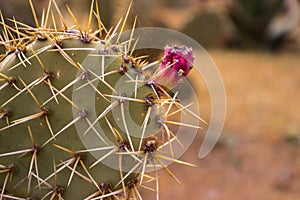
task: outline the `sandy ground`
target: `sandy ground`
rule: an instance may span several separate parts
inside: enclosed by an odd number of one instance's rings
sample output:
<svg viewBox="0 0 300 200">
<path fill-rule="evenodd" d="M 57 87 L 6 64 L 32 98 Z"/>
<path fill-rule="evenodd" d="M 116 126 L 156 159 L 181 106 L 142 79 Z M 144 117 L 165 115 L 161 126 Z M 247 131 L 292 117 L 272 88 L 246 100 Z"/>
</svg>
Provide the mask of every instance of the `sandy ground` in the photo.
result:
<svg viewBox="0 0 300 200">
<path fill-rule="evenodd" d="M 300 198 L 300 160 L 299 156 L 300 150 L 300 118 L 299 114 L 300 86 L 300 59 L 296 53 L 279 53 L 275 54 L 256 52 L 247 52 L 212 50 L 208 52 L 218 66 L 225 83 L 227 98 L 227 112 L 226 123 L 219 143 L 209 155 L 203 159 L 197 157 L 202 141 L 202 136 L 205 131 L 201 131 L 191 147 L 180 159 L 196 164 L 198 167 L 194 168 L 173 164 L 170 168 L 178 178 L 182 181 L 183 185 L 179 185 L 165 171 L 160 171 L 160 199 L 170 199 L 179 200 L 183 199 L 196 200 L 238 200 L 242 199 L 253 200 L 295 200 Z M 145 199 L 155 199 L 154 192 L 144 191 Z M 204 118 L 208 118 L 205 114 L 209 109 L 206 104 L 204 106 Z"/>
</svg>

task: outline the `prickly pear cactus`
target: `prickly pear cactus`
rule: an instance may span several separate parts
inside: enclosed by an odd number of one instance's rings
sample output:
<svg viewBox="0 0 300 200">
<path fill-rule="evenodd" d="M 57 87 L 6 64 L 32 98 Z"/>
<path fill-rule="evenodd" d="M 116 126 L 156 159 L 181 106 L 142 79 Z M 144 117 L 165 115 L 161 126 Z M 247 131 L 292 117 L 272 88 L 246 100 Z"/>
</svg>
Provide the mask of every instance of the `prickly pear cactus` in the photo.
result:
<svg viewBox="0 0 300 200">
<path fill-rule="evenodd" d="M 151 164 L 155 167 L 157 163 L 176 179 L 166 166 L 160 160 L 166 160 L 188 165 L 192 165 L 158 153 L 161 148 L 177 138 L 168 127 L 169 124 L 180 126 L 180 122 L 172 121 L 167 117 L 182 111 L 185 107 L 177 103 L 169 90 L 178 84 L 180 79 L 186 76 L 192 67 L 194 57 L 191 49 L 184 47 L 166 47 L 165 56 L 158 69 L 154 74 L 147 72 L 148 68 L 158 64 L 158 62 L 148 64 L 142 57 L 137 58 L 133 57 L 134 44 L 131 40 L 121 43 L 118 39 L 111 42 L 119 27 L 108 31 L 102 25 L 97 3 L 92 2 L 87 29 L 83 31 L 69 7 L 68 10 L 76 25 L 70 29 L 64 22 L 63 17 L 55 1 L 51 0 L 39 23 L 35 14 L 33 4 L 29 0 L 37 27 L 34 28 L 12 19 L 13 27 L 9 27 L 1 14 L 1 22 L 3 29 L 1 43 L 6 49 L 6 53 L 1 55 L 0 70 L 0 199 L 131 199 L 141 199 L 138 187 L 144 184 L 142 180 L 150 182 L 158 178 L 146 174 L 146 165 Z M 92 17 L 95 13 L 98 29 L 94 32 L 90 32 Z M 61 21 L 63 28 L 58 27 Z M 158 184 L 155 189 L 158 194 Z M 59 16 L 59 23 L 55 16 Z"/>
</svg>

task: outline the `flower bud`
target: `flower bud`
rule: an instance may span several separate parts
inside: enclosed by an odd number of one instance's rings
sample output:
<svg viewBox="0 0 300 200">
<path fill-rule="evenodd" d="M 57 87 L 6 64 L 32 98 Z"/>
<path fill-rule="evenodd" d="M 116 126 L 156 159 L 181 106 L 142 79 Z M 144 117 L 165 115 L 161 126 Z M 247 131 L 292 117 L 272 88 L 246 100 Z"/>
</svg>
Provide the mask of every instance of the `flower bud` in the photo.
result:
<svg viewBox="0 0 300 200">
<path fill-rule="evenodd" d="M 154 83 L 160 85 L 169 89 L 171 89 L 177 86 L 179 82 L 182 78 L 186 77 L 192 68 L 193 67 L 194 57 L 192 50 L 192 49 L 185 46 L 177 46 L 173 45 L 172 47 L 167 46 L 164 51 L 164 56 L 162 62 L 156 75 L 154 75 L 153 80 Z"/>
</svg>

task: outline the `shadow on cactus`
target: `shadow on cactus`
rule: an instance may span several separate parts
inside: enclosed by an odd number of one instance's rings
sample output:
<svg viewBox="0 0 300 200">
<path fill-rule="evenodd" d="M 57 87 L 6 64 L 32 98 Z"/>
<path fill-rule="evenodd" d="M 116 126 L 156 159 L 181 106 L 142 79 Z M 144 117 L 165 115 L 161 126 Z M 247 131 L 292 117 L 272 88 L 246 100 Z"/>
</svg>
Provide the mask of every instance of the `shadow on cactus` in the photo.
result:
<svg viewBox="0 0 300 200">
<path fill-rule="evenodd" d="M 180 104 L 176 88 L 193 67 L 193 51 L 185 46 L 180 47 L 174 46 L 167 47 L 162 62 L 147 63 L 144 56 L 134 57 L 134 51 L 137 41 L 132 37 L 126 41 L 121 41 L 120 36 L 125 26 L 130 6 L 124 20 L 120 20 L 116 27 L 108 30 L 102 24 L 97 1 L 92 1 L 87 27 L 83 30 L 69 7 L 67 9 L 75 24 L 72 28 L 66 24 L 63 16 L 54 0 L 50 0 L 48 7 L 43 13 L 41 21 L 37 19 L 34 6 L 29 0 L 36 26 L 32 27 L 14 19 L 9 19 L 15 26 L 9 27 L 1 14 L 1 24 L 3 28 L 1 43 L 6 49 L 6 53 L 1 55 L 0 72 L 0 199 L 142 199 L 139 190 L 143 188 L 153 190 L 159 196 L 159 182 L 156 170 L 162 168 L 176 180 L 180 182 L 168 168 L 166 163 L 173 162 L 190 166 L 195 166 L 175 158 L 174 143 L 182 145 L 175 132 L 181 127 L 199 129 L 198 124 L 183 123 L 180 118 L 182 112 L 195 118 L 198 122 L 201 118 L 190 109 L 190 105 Z M 92 21 L 96 21 L 98 26 L 96 31 L 91 31 Z"/>
</svg>

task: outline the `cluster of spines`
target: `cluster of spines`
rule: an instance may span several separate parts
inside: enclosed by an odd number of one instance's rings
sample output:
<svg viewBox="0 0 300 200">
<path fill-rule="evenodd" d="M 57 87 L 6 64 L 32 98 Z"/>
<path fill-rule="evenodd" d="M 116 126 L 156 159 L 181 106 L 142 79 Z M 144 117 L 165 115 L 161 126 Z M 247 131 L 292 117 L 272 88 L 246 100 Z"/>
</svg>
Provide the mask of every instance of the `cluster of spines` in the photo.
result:
<svg viewBox="0 0 300 200">
<path fill-rule="evenodd" d="M 161 73 L 157 70 L 153 75 L 145 78 L 144 83 L 153 89 L 152 93 L 146 95 L 144 99 L 137 99 L 135 94 L 135 99 L 122 94 L 118 94 L 113 88 L 110 88 L 116 95 L 103 94 L 95 88 L 95 92 L 97 92 L 105 98 L 118 98 L 117 104 L 123 105 L 127 101 L 132 101 L 144 103 L 148 108 L 147 113 L 150 113 L 153 106 L 157 104 L 167 106 L 168 108 L 164 115 L 157 118 L 157 124 L 161 126 L 162 130 L 160 134 L 166 134 L 168 141 L 162 141 L 156 138 L 161 137 L 157 133 L 149 138 L 141 140 L 137 152 L 132 144 L 128 135 L 126 139 L 122 137 L 114 127 L 110 126 L 112 131 L 115 135 L 117 144 L 111 147 L 110 151 L 90 166 L 93 167 L 104 159 L 111 153 L 116 153 L 121 152 L 130 154 L 139 161 L 134 167 L 134 169 L 139 169 L 140 173 L 132 178 L 128 180 L 129 175 L 139 170 L 132 170 L 124 176 L 120 168 L 121 181 L 116 185 L 122 184 L 122 189 L 114 191 L 114 188 L 110 182 L 97 183 L 89 172 L 89 168 L 84 163 L 85 157 L 85 153 L 93 151 L 93 149 L 72 151 L 57 144 L 52 144 L 57 148 L 70 154 L 71 158 L 57 165 L 53 159 L 53 173 L 46 178 L 42 179 L 39 175 L 38 171 L 37 156 L 46 144 L 53 141 L 65 130 L 81 119 L 85 119 L 93 130 L 93 123 L 88 120 L 88 112 L 77 105 L 68 97 L 62 94 L 68 89 L 78 82 L 84 79 L 90 86 L 92 81 L 90 77 L 95 76 L 97 80 L 108 85 L 101 77 L 90 70 L 86 71 L 80 64 L 76 62 L 65 52 L 64 45 L 64 40 L 69 38 L 78 39 L 83 43 L 89 43 L 95 41 L 100 42 L 104 44 L 104 49 L 99 52 L 103 57 L 109 53 L 109 47 L 114 51 L 121 52 L 122 65 L 115 71 L 108 73 L 119 73 L 127 75 L 128 65 L 136 70 L 137 74 L 143 74 L 144 71 L 158 63 L 156 62 L 148 64 L 140 58 L 133 58 L 132 53 L 136 44 L 135 43 L 130 51 L 132 38 L 124 44 L 118 44 L 120 38 L 117 39 L 116 45 L 110 45 L 109 42 L 116 33 L 121 23 L 121 19 L 116 28 L 105 32 L 107 37 L 103 38 L 102 30 L 106 30 L 102 24 L 98 10 L 98 5 L 96 0 L 96 17 L 99 29 L 93 33 L 89 33 L 90 29 L 93 12 L 94 1 L 92 1 L 87 31 L 83 32 L 78 23 L 71 10 L 67 7 L 78 29 L 68 29 L 58 8 L 54 0 L 50 0 L 46 14 L 43 14 L 41 26 L 40 27 L 35 14 L 33 4 L 29 0 L 33 13 L 37 28 L 33 28 L 26 25 L 13 19 L 14 29 L 5 24 L 2 14 L 1 17 L 4 32 L 1 38 L 1 44 L 5 46 L 7 51 L 5 55 L 1 55 L 2 63 L 7 61 L 10 55 L 15 54 L 20 61 L 17 65 L 11 67 L 9 71 L 21 65 L 25 67 L 30 63 L 30 59 L 35 58 L 38 60 L 43 71 L 42 76 L 27 85 L 20 77 L 7 76 L 2 72 L 6 70 L 6 63 L 2 64 L 0 71 L 1 82 L 0 91 L 9 86 L 14 87 L 18 92 L 1 106 L 0 119 L 4 118 L 8 126 L 0 127 L 0 132 L 26 122 L 39 118 L 45 118 L 48 127 L 52 137 L 40 146 L 35 144 L 30 127 L 28 125 L 28 131 L 32 144 L 31 148 L 7 153 L 1 153 L 0 157 L 29 153 L 31 153 L 32 157 L 27 177 L 28 181 L 28 197 L 21 198 L 5 193 L 5 187 L 10 179 L 12 179 L 17 168 L 13 165 L 5 166 L 0 164 L 0 173 L 5 175 L 0 195 L 0 199 L 35 199 L 30 196 L 30 189 L 31 179 L 34 178 L 38 181 L 38 187 L 45 186 L 50 190 L 43 198 L 49 197 L 52 199 L 57 198 L 61 200 L 66 186 L 60 185 L 56 174 L 64 169 L 68 169 L 72 172 L 69 178 L 68 185 L 71 183 L 74 173 L 96 187 L 97 191 L 85 199 L 95 199 L 112 198 L 119 199 L 118 195 L 122 193 L 127 198 L 132 197 L 136 199 L 142 199 L 136 187 L 139 186 L 143 187 L 145 176 L 151 183 L 154 179 L 156 184 L 154 191 L 159 192 L 158 187 L 158 177 L 151 177 L 145 173 L 148 162 L 152 162 L 152 167 L 162 167 L 179 182 L 180 182 L 164 164 L 160 160 L 167 160 L 187 165 L 192 165 L 174 158 L 171 142 L 177 139 L 175 134 L 168 128 L 168 124 L 198 128 L 198 126 L 167 120 L 169 116 L 173 115 L 184 110 L 191 112 L 188 107 L 180 104 L 176 101 L 176 93 L 173 97 L 153 80 Z M 39 58 L 39 54 L 52 49 L 57 51 L 71 64 L 79 71 L 81 71 L 80 75 L 71 82 L 61 89 L 55 88 L 51 82 L 54 77 L 53 73 L 47 69 Z M 49 121 L 48 117 L 51 113 L 51 110 L 44 106 L 53 99 L 56 101 L 58 96 L 60 96 L 78 110 L 78 117 L 71 121 L 55 134 Z M 41 111 L 13 121 L 8 120 L 12 111 L 4 107 L 22 93 L 29 93 Z M 33 88 L 41 84 L 46 82 L 52 95 L 45 103 L 40 103 L 32 91 Z M 63 31 L 57 29 L 55 20 L 51 10 L 51 3 L 53 3 L 65 28 Z M 49 45 L 35 52 L 31 47 L 30 44 L 37 40 L 41 41 L 48 40 L 52 42 Z M 169 145 L 172 156 L 166 157 L 159 153 L 160 148 Z M 87 175 L 84 175 L 76 170 L 77 165 L 81 165 Z M 51 12 L 54 28 L 47 28 Z M 112 106 L 104 110 L 98 117 L 103 116 L 113 108 Z M 47 181 L 55 176 L 55 184 L 51 185 Z M 32 51 L 31 57 L 26 57 L 25 53 L 28 49 Z M 148 123 L 149 115 L 145 115 L 144 126 Z M 171 112 L 171 106 L 179 107 L 177 111 Z M 125 19 L 121 28 L 121 32 L 123 31 L 129 9 Z M 24 88 L 18 87 L 16 83 L 18 80 Z M 103 147 L 96 150 L 104 150 L 109 147 Z M 133 78 L 136 82 L 141 81 Z M 76 53 L 76 48 L 72 50 Z M 106 76 L 103 72 L 102 77 Z M 13 35 L 17 34 L 17 38 Z"/>
</svg>

